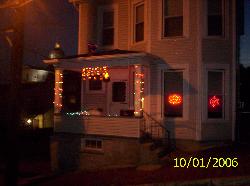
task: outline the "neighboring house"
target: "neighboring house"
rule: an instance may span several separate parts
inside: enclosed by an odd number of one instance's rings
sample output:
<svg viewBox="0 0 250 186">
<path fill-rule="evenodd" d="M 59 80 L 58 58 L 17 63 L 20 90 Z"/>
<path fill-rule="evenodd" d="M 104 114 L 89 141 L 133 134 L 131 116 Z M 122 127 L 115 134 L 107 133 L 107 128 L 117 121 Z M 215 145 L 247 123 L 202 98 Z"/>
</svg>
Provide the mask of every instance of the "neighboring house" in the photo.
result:
<svg viewBox="0 0 250 186">
<path fill-rule="evenodd" d="M 128 165 L 146 161 L 143 157 L 145 153 L 138 139 L 146 135 L 152 138 L 169 138 L 179 141 L 183 140 L 202 141 L 235 140 L 236 66 L 236 9 L 236 0 L 112 0 L 100 0 L 92 1 L 70 0 L 79 8 L 79 30 L 78 55 L 60 58 L 44 60 L 46 64 L 55 64 L 55 133 L 63 133 L 63 145 L 69 144 L 66 155 L 59 150 L 59 164 L 71 161 L 71 165 L 79 166 L 83 168 L 93 168 L 99 165 L 106 167 L 110 165 Z M 88 51 L 88 43 L 95 43 L 99 46 L 96 51 Z M 101 81 L 109 76 L 110 82 Z M 65 133 L 69 133 L 74 136 L 68 137 Z"/>
<path fill-rule="evenodd" d="M 22 123 L 24 127 L 33 128 L 53 128 L 53 74 L 50 70 L 29 66 L 23 66 L 22 81 Z"/>
</svg>

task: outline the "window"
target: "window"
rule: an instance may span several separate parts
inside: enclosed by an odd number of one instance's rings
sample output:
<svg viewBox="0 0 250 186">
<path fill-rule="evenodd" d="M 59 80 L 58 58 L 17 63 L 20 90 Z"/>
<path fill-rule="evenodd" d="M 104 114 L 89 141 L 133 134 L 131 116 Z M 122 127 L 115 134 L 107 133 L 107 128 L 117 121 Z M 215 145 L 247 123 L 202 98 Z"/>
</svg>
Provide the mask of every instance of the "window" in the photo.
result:
<svg viewBox="0 0 250 186">
<path fill-rule="evenodd" d="M 223 118 L 224 116 L 224 76 L 223 78 L 224 74 L 223 71 L 208 71 L 208 85 L 207 89 L 208 101 L 207 106 L 208 104 L 208 118 Z"/>
<path fill-rule="evenodd" d="M 114 82 L 112 85 L 112 101 L 115 102 L 125 102 L 126 100 L 126 83 L 124 82 Z"/>
<path fill-rule="evenodd" d="M 219 36 L 223 35 L 223 17 L 224 19 L 223 12 L 223 6 L 224 0 L 207 0 L 207 35 L 210 36 Z"/>
<path fill-rule="evenodd" d="M 169 117 L 183 117 L 183 73 L 182 71 L 178 71 L 172 70 L 174 71 L 168 71 L 164 73 L 164 116 Z"/>
<path fill-rule="evenodd" d="M 97 150 L 101 150 L 103 146 L 102 140 L 98 139 L 82 139 L 82 143 L 81 146 L 82 144 L 82 149 L 90 149 Z"/>
<path fill-rule="evenodd" d="M 164 37 L 181 36 L 183 35 L 183 0 L 164 0 L 164 11 L 163 9 L 164 15 L 164 26 L 163 24 L 164 30 Z"/>
<path fill-rule="evenodd" d="M 96 80 L 93 79 L 89 80 L 89 90 L 91 91 L 95 91 L 102 90 L 102 82 L 99 78 L 98 76 Z"/>
<path fill-rule="evenodd" d="M 134 12 L 135 18 L 134 31 L 135 37 L 134 35 L 135 39 L 134 37 L 135 42 L 143 41 L 144 39 L 144 4 L 142 3 L 136 5 L 134 11 L 135 9 L 135 14 Z"/>
<path fill-rule="evenodd" d="M 102 15 L 102 45 L 106 46 L 113 45 L 114 43 L 114 11 L 112 10 L 108 11 L 104 11 Z"/>
</svg>

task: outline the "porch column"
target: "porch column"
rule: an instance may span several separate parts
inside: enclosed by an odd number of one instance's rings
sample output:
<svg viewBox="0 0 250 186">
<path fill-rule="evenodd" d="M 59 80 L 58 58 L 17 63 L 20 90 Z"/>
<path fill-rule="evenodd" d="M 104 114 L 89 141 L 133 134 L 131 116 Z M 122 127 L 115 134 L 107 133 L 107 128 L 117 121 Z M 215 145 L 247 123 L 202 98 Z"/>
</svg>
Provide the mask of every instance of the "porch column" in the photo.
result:
<svg viewBox="0 0 250 186">
<path fill-rule="evenodd" d="M 54 113 L 60 113 L 62 108 L 62 100 L 63 86 L 62 88 L 63 84 L 63 70 L 61 69 L 56 68 L 55 71 L 55 83 L 54 94 L 55 92 L 54 99 Z"/>
<path fill-rule="evenodd" d="M 134 113 L 136 117 L 141 117 L 142 115 L 142 111 L 144 108 L 144 79 L 143 66 L 141 65 L 134 65 L 135 69 L 134 86 L 134 91 L 135 89 L 134 96 Z"/>
</svg>

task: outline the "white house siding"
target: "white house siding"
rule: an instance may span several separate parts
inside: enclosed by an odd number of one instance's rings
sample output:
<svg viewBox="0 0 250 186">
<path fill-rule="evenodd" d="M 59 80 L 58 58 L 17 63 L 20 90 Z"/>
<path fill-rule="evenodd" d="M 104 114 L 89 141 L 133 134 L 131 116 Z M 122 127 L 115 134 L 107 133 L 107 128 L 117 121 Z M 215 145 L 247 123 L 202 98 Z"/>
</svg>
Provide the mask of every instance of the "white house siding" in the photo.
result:
<svg viewBox="0 0 250 186">
<path fill-rule="evenodd" d="M 190 16 L 186 22 L 188 26 L 185 37 L 177 38 L 161 38 L 162 30 L 162 15 L 162 0 L 151 0 L 151 45 L 150 49 L 152 54 L 157 56 L 161 58 L 166 64 L 167 68 L 174 68 L 170 66 L 173 64 L 188 64 L 189 72 L 188 78 L 190 78 L 184 82 L 188 83 L 190 88 L 189 93 L 189 107 L 185 109 L 194 110 L 197 108 L 197 81 L 198 77 L 197 60 L 198 51 L 197 49 L 198 45 L 197 34 L 197 5 L 196 0 L 190 0 L 188 4 L 190 6 L 184 11 L 186 11 L 185 15 L 189 14 Z M 188 120 L 182 121 L 177 120 L 173 121 L 166 121 L 165 124 L 171 133 L 171 137 L 179 139 L 196 139 L 196 124 L 197 112 L 189 112 Z M 151 99 L 151 110 L 160 112 L 164 109 L 161 104 L 161 102 L 157 104 L 157 97 L 155 94 L 162 96 L 158 93 L 153 93 L 153 92 L 162 88 L 163 87 L 155 87 L 157 86 L 161 86 L 159 82 L 155 79 L 155 75 L 161 73 L 160 69 L 156 70 L 156 68 L 152 67 L 151 72 L 151 89 L 153 96 Z"/>
<path fill-rule="evenodd" d="M 86 117 L 84 120 L 84 133 L 87 134 L 98 135 L 115 136 L 130 137 L 139 138 L 140 136 L 140 128 L 142 120 L 138 119 L 130 118 L 119 118 L 99 117 Z"/>
</svg>

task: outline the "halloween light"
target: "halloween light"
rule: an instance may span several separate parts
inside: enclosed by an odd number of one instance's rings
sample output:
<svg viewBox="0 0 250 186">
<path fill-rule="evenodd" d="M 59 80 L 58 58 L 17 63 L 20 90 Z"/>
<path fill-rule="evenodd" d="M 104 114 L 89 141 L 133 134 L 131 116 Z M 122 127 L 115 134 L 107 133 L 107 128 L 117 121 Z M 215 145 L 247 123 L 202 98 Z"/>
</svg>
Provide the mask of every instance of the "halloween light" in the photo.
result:
<svg viewBox="0 0 250 186">
<path fill-rule="evenodd" d="M 220 98 L 216 97 L 218 96 L 213 96 L 213 97 L 209 99 L 209 104 L 212 108 L 216 108 L 216 107 L 220 106 L 220 102 L 221 102 Z"/>
<path fill-rule="evenodd" d="M 142 110 L 143 110 L 145 105 L 144 90 L 144 83 L 145 85 L 144 78 L 143 67 L 141 66 L 136 65 L 135 68 L 134 85 L 134 101 L 135 106 L 134 104 L 135 109 L 134 114 L 135 116 L 140 117 L 142 114 Z"/>
<path fill-rule="evenodd" d="M 54 99 L 54 103 L 53 101 L 54 105 L 55 113 L 60 113 L 62 106 L 62 102 L 63 86 L 63 74 L 61 70 L 57 69 L 56 68 L 55 74 L 56 78 L 55 76 L 55 85 L 54 92 L 55 96 Z"/>
<path fill-rule="evenodd" d="M 110 79 L 108 71 L 108 69 L 105 65 L 104 67 L 91 67 L 83 68 L 82 71 L 82 76 L 83 80 L 88 80 L 86 79 L 92 80 L 90 79 L 97 80 L 97 79 L 102 80 L 109 81 Z"/>
<path fill-rule="evenodd" d="M 178 94 L 172 94 L 168 96 L 168 102 L 172 105 L 180 105 L 182 102 L 182 96 Z"/>
</svg>

